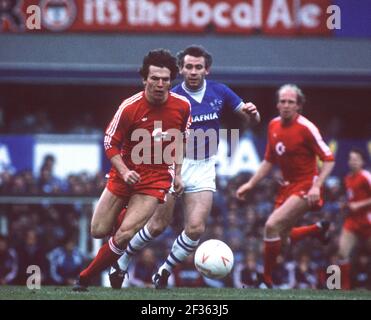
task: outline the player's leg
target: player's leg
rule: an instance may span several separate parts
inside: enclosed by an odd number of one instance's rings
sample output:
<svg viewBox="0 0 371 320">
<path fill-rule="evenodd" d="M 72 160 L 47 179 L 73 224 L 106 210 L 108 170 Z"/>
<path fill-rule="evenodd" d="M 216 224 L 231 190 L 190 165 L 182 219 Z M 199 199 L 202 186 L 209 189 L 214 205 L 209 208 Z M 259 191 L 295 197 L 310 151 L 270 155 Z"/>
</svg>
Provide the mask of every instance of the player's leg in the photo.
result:
<svg viewBox="0 0 371 320">
<path fill-rule="evenodd" d="M 109 274 L 109 278 L 112 289 L 120 289 L 128 271 L 129 265 L 134 256 L 138 253 L 153 240 L 164 231 L 171 221 L 175 204 L 175 198 L 169 193 L 166 198 L 166 202 L 158 205 L 154 213 L 144 227 L 139 230 L 129 242 L 123 254 L 116 263 L 111 266 Z"/>
<path fill-rule="evenodd" d="M 143 227 L 155 210 L 158 204 L 158 199 L 152 196 L 143 194 L 135 194 L 130 198 L 124 218 L 120 227 L 112 237 L 100 249 L 96 257 L 84 271 L 80 273 L 80 283 L 84 285 L 88 284 L 92 276 L 98 274 L 118 260 L 122 254 L 129 241 L 138 230 Z"/>
<path fill-rule="evenodd" d="M 174 242 L 170 253 L 163 264 L 154 276 L 153 280 L 156 288 L 163 288 L 167 286 L 167 280 L 174 268 L 188 257 L 191 253 L 195 251 L 198 245 L 200 237 L 204 233 L 208 216 L 212 207 L 213 193 L 211 190 L 183 194 L 185 222 L 185 228 L 181 234 L 177 238 Z"/>
<path fill-rule="evenodd" d="M 150 243 L 151 241 L 162 233 L 170 223 L 172 218 L 175 204 L 175 197 L 168 193 L 165 203 L 158 205 L 153 215 L 149 220 L 145 226 L 138 231 L 130 241 L 122 257 L 118 261 L 119 266 L 121 270 L 126 271 L 127 270 L 132 258 L 142 249 Z"/>
<path fill-rule="evenodd" d="M 104 237 L 110 234 L 114 225 L 114 224 L 126 201 L 123 199 L 115 195 L 106 188 L 103 192 L 99 200 L 94 212 L 91 225 L 91 232 L 93 237 L 100 238 Z M 75 291 L 85 291 L 90 282 L 91 278 L 98 274 L 97 270 L 100 270 L 100 266 L 105 263 L 107 248 L 105 243 L 100 249 L 97 255 L 89 265 L 89 266 L 80 273 L 79 278 L 74 288 Z"/>
<path fill-rule="evenodd" d="M 291 245 L 292 244 L 296 243 L 296 242 L 308 237 L 318 238 L 323 244 L 327 244 L 329 241 L 328 231 L 330 226 L 329 222 L 325 220 L 321 220 L 313 224 L 305 226 L 297 227 L 288 230 L 288 232 Z"/>
<path fill-rule="evenodd" d="M 281 250 L 282 241 L 285 241 L 285 234 L 287 231 L 287 226 L 292 226 L 309 208 L 308 204 L 306 200 L 296 195 L 292 195 L 279 207 L 275 209 L 266 222 L 264 230 L 264 281 L 268 286 L 272 286 L 272 272 L 276 264 L 276 260 Z"/>
<path fill-rule="evenodd" d="M 95 238 L 103 238 L 111 233 L 116 220 L 118 215 L 121 211 L 126 201 L 122 198 L 117 196 L 110 191 L 106 188 L 105 188 L 98 202 L 93 214 L 91 225 L 91 235 Z"/>
<path fill-rule="evenodd" d="M 356 234 L 347 229 L 343 228 L 339 240 L 339 248 L 338 252 L 339 260 L 339 264 L 341 272 L 341 287 L 343 290 L 347 290 L 351 289 L 351 281 L 350 277 L 351 267 L 350 260 L 352 252 L 358 241 Z"/>
</svg>

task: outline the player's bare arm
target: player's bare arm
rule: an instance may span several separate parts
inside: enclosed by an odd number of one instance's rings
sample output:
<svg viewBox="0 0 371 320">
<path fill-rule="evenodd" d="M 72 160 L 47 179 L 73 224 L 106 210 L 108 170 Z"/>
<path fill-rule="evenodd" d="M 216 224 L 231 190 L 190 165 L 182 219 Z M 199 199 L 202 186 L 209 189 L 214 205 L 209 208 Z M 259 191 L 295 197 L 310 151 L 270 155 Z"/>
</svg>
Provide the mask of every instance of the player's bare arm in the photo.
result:
<svg viewBox="0 0 371 320">
<path fill-rule="evenodd" d="M 252 102 L 247 102 L 249 103 L 245 103 L 239 110 L 239 113 L 243 115 L 251 124 L 256 124 L 260 122 L 261 118 L 257 108 Z"/>
<path fill-rule="evenodd" d="M 323 184 L 326 179 L 330 174 L 335 166 L 335 162 L 333 161 L 324 161 L 320 173 L 318 177 L 314 182 L 313 185 L 309 191 L 307 197 L 309 206 L 314 206 L 320 199 L 321 188 Z"/>
<path fill-rule="evenodd" d="M 258 169 L 248 182 L 244 184 L 239 187 L 236 193 L 236 197 L 240 200 L 245 200 L 245 198 L 246 194 L 254 188 L 258 182 L 262 180 L 271 170 L 273 166 L 274 165 L 266 160 L 263 160 L 263 161 Z"/>
<path fill-rule="evenodd" d="M 348 205 L 347 205 L 350 210 L 350 211 L 354 212 L 369 206 L 371 206 L 371 198 L 367 198 L 369 199 L 366 199 L 358 201 L 348 203 Z"/>
<path fill-rule="evenodd" d="M 175 195 L 178 196 L 182 194 L 184 190 L 184 184 L 181 175 L 181 170 L 186 148 L 186 142 L 181 139 L 178 144 L 179 150 L 182 150 L 182 152 L 176 152 L 175 155 L 175 168 L 174 173 L 175 173 L 173 185 Z"/>
<path fill-rule="evenodd" d="M 122 159 L 122 158 L 119 154 L 114 156 L 110 159 L 112 164 L 117 170 L 120 174 L 121 178 L 128 184 L 134 184 L 140 181 L 140 176 L 136 171 L 130 170 L 129 170 Z"/>
</svg>

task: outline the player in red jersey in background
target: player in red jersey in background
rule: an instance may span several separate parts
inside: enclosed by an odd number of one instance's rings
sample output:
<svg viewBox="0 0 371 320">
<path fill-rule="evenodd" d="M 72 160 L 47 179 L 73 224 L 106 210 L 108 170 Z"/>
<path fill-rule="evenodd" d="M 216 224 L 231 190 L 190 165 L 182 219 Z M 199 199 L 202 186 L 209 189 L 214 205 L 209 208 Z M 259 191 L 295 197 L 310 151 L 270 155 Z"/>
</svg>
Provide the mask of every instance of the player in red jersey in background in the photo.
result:
<svg viewBox="0 0 371 320">
<path fill-rule="evenodd" d="M 300 89 L 296 85 L 286 84 L 277 91 L 277 107 L 280 115 L 269 123 L 268 138 L 264 159 L 259 168 L 249 181 L 238 188 L 236 195 L 238 199 L 244 200 L 247 193 L 253 189 L 258 182 L 268 175 L 274 164 L 278 165 L 282 172 L 283 180 L 281 187 L 275 201 L 275 208 L 265 224 L 264 235 L 264 282 L 267 287 L 272 287 L 272 271 L 276 264 L 276 258 L 280 253 L 282 245 L 289 236 L 291 244 L 309 235 L 323 236 L 329 227 L 327 221 L 321 221 L 315 225 L 293 228 L 306 211 L 318 209 L 322 206 L 321 188 L 325 180 L 331 172 L 334 166 L 334 158 L 329 148 L 323 140 L 316 126 L 300 114 L 305 101 L 305 97 Z M 317 156 L 323 161 L 322 169 L 318 175 Z"/>
<path fill-rule="evenodd" d="M 94 212 L 91 224 L 91 233 L 94 238 L 103 238 L 111 234 L 120 213 L 124 206 L 128 206 L 120 226 L 106 244 L 101 247 L 96 257 L 86 269 L 82 271 L 74 288 L 75 291 L 85 291 L 92 278 L 116 261 L 121 256 L 130 240 L 136 232 L 142 228 L 151 216 L 159 203 L 163 202 L 173 180 L 175 195 L 183 192 L 183 183 L 181 177 L 181 170 L 183 155 L 184 134 L 190 124 L 190 103 L 186 98 L 170 92 L 171 81 L 175 79 L 178 71 L 175 58 L 167 50 L 158 49 L 149 52 L 144 58 L 140 72 L 145 90 L 125 100 L 120 106 L 106 130 L 104 141 L 105 152 L 112 164 L 107 184 L 99 200 Z M 175 162 L 175 174 L 170 168 Z"/>
<path fill-rule="evenodd" d="M 365 159 L 361 151 L 356 149 L 352 149 L 349 154 L 348 164 L 351 172 L 344 178 L 344 182 L 346 189 L 348 201 L 347 205 L 349 212 L 345 219 L 339 241 L 339 250 L 338 254 L 340 259 L 341 279 L 341 288 L 347 290 L 351 289 L 351 281 L 350 276 L 351 266 L 350 262 L 351 254 L 353 250 L 360 240 L 363 241 L 371 255 L 371 173 L 363 169 Z"/>
</svg>

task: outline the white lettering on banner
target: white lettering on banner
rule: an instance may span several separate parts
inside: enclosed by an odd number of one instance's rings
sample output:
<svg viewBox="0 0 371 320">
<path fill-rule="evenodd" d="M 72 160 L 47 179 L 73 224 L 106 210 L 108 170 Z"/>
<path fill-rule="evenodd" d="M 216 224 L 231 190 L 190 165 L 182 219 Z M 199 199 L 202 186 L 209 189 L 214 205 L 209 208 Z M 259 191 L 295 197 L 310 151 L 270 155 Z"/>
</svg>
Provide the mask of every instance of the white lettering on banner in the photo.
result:
<svg viewBox="0 0 371 320">
<path fill-rule="evenodd" d="M 214 15 L 214 20 L 217 21 L 220 26 L 226 28 L 224 27 L 228 27 L 231 25 L 231 21 L 223 15 L 229 10 L 230 6 L 229 4 L 225 2 L 221 2 L 215 6 Z"/>
<path fill-rule="evenodd" d="M 231 26 L 236 26 L 240 28 L 264 28 L 263 15 L 263 0 L 254 0 L 249 3 L 243 2 L 239 2 L 232 4 L 223 1 L 213 4 L 203 1 L 180 0 L 180 24 L 183 26 L 189 26 L 204 27 L 211 23 L 220 28 L 227 28 Z M 323 13 L 319 5 L 315 3 L 306 4 L 301 6 L 299 5 L 293 8 L 290 1 L 286 0 L 272 0 L 272 4 L 268 11 L 268 15 L 266 25 L 270 28 L 274 28 L 281 24 L 287 29 L 291 29 L 297 26 L 302 26 L 310 29 L 317 28 L 320 24 L 320 17 Z"/>
<path fill-rule="evenodd" d="M 204 32 L 205 28 L 212 27 L 213 32 L 232 33 L 251 33 L 257 31 L 268 34 L 329 35 L 333 29 L 341 29 L 341 14 L 340 7 L 332 4 L 331 0 L 178 0 L 83 0 L 79 1 L 67 0 L 40 0 L 39 5 L 41 12 L 41 24 L 44 31 L 96 31 L 177 32 Z M 29 30 L 38 29 L 37 12 L 30 12 L 31 8 L 36 8 L 34 4 L 35 0 L 22 0 L 22 8 L 14 9 L 13 5 L 0 11 L 0 21 L 2 15 L 6 19 L 16 14 L 19 19 L 28 17 L 28 21 L 21 24 Z M 13 31 L 13 27 L 6 27 L 5 31 Z M 13 10 L 20 10 L 19 15 Z"/>
<path fill-rule="evenodd" d="M 121 22 L 123 17 L 122 13 L 120 9 L 121 3 L 120 1 L 110 0 L 85 0 L 84 3 L 83 12 L 84 22 L 90 25 L 96 23 L 100 25 L 116 25 Z"/>
<path fill-rule="evenodd" d="M 174 14 L 176 11 L 176 5 L 169 1 L 163 1 L 157 4 L 147 0 L 127 0 L 127 19 L 129 23 L 134 26 L 137 25 L 151 25 L 158 24 L 162 26 L 171 26 L 175 24 Z"/>
<path fill-rule="evenodd" d="M 270 28 L 272 28 L 276 27 L 279 22 L 280 22 L 288 29 L 292 27 L 294 23 L 290 15 L 290 13 L 288 5 L 286 0 L 274 0 L 269 14 L 267 23 Z"/>
<path fill-rule="evenodd" d="M 300 11 L 299 14 L 299 18 L 302 26 L 306 27 L 307 28 L 315 28 L 319 26 L 320 24 L 320 16 L 322 12 L 320 7 L 317 6 L 312 4 L 307 4 L 309 5 L 305 5 Z"/>
</svg>

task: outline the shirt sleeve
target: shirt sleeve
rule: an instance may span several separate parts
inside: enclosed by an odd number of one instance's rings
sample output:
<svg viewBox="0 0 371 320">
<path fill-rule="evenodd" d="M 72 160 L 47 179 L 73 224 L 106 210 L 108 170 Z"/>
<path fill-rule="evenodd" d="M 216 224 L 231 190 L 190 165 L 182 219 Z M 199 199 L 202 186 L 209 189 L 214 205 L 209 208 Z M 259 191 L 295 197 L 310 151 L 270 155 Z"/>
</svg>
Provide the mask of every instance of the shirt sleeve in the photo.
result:
<svg viewBox="0 0 371 320">
<path fill-rule="evenodd" d="M 104 140 L 104 146 L 106 155 L 110 160 L 114 155 L 120 154 L 121 150 L 122 143 L 124 139 L 128 132 L 130 125 L 130 115 L 126 107 L 125 100 L 120 106 L 117 111 L 113 118 L 109 124 L 106 130 Z"/>
<path fill-rule="evenodd" d="M 324 141 L 318 129 L 314 124 L 310 123 L 310 124 L 306 126 L 306 133 L 309 146 L 313 151 L 322 161 L 334 161 L 334 157 L 329 147 Z"/>
<path fill-rule="evenodd" d="M 271 163 L 275 163 L 275 155 L 273 147 L 271 143 L 270 142 L 270 138 L 271 126 L 270 124 L 268 130 L 267 143 L 265 152 L 264 157 L 265 160 Z"/>
<path fill-rule="evenodd" d="M 183 133 L 184 139 L 184 143 L 189 135 L 189 130 L 192 122 L 191 111 L 191 107 L 190 103 L 187 103 L 187 106 L 184 118 L 184 121 L 182 125 L 182 129 L 181 129 Z"/>
<path fill-rule="evenodd" d="M 224 95 L 225 103 L 226 107 L 233 111 L 233 112 L 237 112 L 244 104 L 243 100 L 233 91 L 227 86 L 225 85 L 223 85 L 224 91 Z"/>
<path fill-rule="evenodd" d="M 364 177 L 366 189 L 371 196 L 371 174 L 370 172 L 366 170 L 362 170 L 362 176 Z"/>
</svg>

